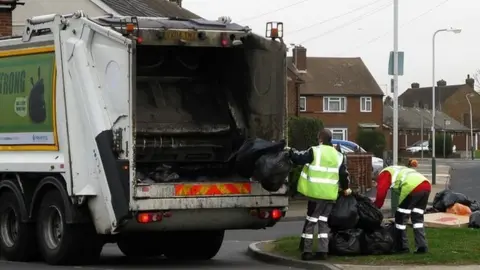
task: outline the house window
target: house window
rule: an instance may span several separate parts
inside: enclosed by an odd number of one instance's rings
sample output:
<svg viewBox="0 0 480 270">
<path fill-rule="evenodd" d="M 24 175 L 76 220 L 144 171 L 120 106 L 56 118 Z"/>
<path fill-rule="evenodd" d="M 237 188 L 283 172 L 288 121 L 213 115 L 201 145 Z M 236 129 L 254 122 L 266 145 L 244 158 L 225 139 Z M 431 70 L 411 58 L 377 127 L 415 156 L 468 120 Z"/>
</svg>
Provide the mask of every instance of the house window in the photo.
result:
<svg viewBox="0 0 480 270">
<path fill-rule="evenodd" d="M 332 139 L 341 140 L 347 140 L 348 138 L 348 133 L 346 128 L 329 128 L 332 133 Z"/>
<path fill-rule="evenodd" d="M 361 97 L 360 100 L 361 105 L 360 107 L 360 111 L 363 112 L 372 112 L 372 98 L 370 97 Z"/>
<path fill-rule="evenodd" d="M 299 108 L 300 112 L 305 112 L 306 110 L 306 98 L 305 96 L 301 96 L 299 99 Z"/>
<path fill-rule="evenodd" d="M 346 112 L 346 98 L 344 97 L 324 97 L 323 101 L 324 101 L 323 107 L 323 111 L 326 112 Z"/>
</svg>

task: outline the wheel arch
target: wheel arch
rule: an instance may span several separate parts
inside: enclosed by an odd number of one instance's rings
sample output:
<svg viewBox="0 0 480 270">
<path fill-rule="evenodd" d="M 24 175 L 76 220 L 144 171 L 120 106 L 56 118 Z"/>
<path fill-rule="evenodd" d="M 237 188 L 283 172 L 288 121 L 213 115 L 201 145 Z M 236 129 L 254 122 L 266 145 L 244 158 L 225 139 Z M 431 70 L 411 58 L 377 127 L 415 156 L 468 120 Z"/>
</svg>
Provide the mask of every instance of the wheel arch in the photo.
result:
<svg viewBox="0 0 480 270">
<path fill-rule="evenodd" d="M 42 200 L 46 193 L 50 191 L 54 190 L 58 191 L 63 200 L 65 207 L 65 218 L 67 223 L 76 223 L 75 209 L 71 202 L 70 196 L 67 194 L 65 182 L 61 176 L 47 176 L 42 179 L 36 187 L 33 196 L 31 203 L 29 215 L 31 219 L 35 219 Z"/>
</svg>

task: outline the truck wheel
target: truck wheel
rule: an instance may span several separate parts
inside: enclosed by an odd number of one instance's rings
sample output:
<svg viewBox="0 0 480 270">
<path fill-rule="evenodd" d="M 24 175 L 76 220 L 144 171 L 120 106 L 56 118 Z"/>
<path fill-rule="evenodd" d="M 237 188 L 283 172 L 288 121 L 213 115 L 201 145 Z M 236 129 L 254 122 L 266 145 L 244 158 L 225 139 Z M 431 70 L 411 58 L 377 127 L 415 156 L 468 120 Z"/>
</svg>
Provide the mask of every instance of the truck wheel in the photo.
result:
<svg viewBox="0 0 480 270">
<path fill-rule="evenodd" d="M 38 252 L 35 235 L 35 228 L 33 224 L 25 223 L 21 222 L 19 202 L 16 197 L 12 192 L 5 192 L 0 197 L 0 234 L 1 238 L 0 245 L 1 253 L 8 261 L 30 261 L 36 259 Z"/>
<path fill-rule="evenodd" d="M 224 230 L 220 231 L 178 232 L 171 235 L 172 238 L 166 243 L 173 243 L 173 245 L 168 247 L 163 254 L 169 259 L 176 260 L 192 260 L 194 261 L 209 260 L 216 256 L 222 245 L 224 237 Z"/>
<path fill-rule="evenodd" d="M 117 244 L 118 247 L 123 254 L 128 257 L 154 257 L 163 255 L 163 243 L 165 243 L 165 238 L 161 236 L 164 234 L 150 233 L 145 234 L 141 233 L 134 233 L 130 234 L 120 235 Z"/>
<path fill-rule="evenodd" d="M 52 265 L 79 264 L 84 264 L 94 262 L 100 255 L 102 245 L 98 246 L 95 230 L 92 231 L 88 224 L 67 224 L 65 218 L 65 209 L 63 200 L 59 192 L 54 190 L 47 193 L 42 200 L 37 217 L 37 231 L 39 248 L 46 262 Z"/>
</svg>

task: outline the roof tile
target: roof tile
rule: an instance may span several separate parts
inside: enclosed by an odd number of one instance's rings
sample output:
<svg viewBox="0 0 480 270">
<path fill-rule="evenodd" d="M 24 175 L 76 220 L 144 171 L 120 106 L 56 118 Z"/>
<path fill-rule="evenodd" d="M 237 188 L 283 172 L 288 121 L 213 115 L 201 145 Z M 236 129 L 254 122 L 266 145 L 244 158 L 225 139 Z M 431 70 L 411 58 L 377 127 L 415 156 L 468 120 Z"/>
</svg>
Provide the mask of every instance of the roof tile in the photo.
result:
<svg viewBox="0 0 480 270">
<path fill-rule="evenodd" d="M 307 73 L 300 76 L 306 82 L 301 88 L 301 94 L 344 95 L 385 95 L 379 86 L 361 58 L 344 58 L 322 57 L 307 57 Z M 288 61 L 291 63 L 291 56 Z"/>
<path fill-rule="evenodd" d="M 432 106 L 432 87 L 423 87 L 421 88 L 409 88 L 403 93 L 399 96 L 399 102 L 405 107 L 413 107 L 417 106 L 422 108 L 427 105 L 431 110 Z M 441 104 L 458 90 L 466 84 L 462 84 L 460 85 L 451 85 L 439 87 L 435 87 L 436 103 L 436 107 L 439 108 Z"/>
<path fill-rule="evenodd" d="M 432 117 L 431 110 L 427 110 L 418 108 L 406 107 L 399 107 L 399 122 L 398 120 L 399 129 L 413 130 L 414 129 L 422 129 L 422 118 L 423 120 L 423 130 L 430 130 L 431 126 L 431 119 Z M 435 115 L 435 128 L 438 130 L 443 130 L 445 121 L 449 122 L 445 129 L 449 131 L 468 132 L 470 129 L 466 127 L 451 117 L 439 111 L 437 111 Z M 385 104 L 384 106 L 383 121 L 386 126 L 392 127 L 393 123 L 393 107 Z"/>
</svg>

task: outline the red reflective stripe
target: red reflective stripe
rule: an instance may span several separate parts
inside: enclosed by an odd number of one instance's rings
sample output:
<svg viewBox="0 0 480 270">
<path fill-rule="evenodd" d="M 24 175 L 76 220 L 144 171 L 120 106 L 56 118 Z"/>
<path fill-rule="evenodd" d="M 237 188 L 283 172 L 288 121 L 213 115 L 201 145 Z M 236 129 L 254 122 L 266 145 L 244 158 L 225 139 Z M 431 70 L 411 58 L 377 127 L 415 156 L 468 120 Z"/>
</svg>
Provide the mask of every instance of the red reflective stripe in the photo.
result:
<svg viewBox="0 0 480 270">
<path fill-rule="evenodd" d="M 175 185 L 175 196 L 197 196 L 202 195 L 206 196 L 225 195 L 251 194 L 251 183 L 224 183 L 220 184 L 218 183 L 216 184 L 179 184 Z"/>
</svg>

